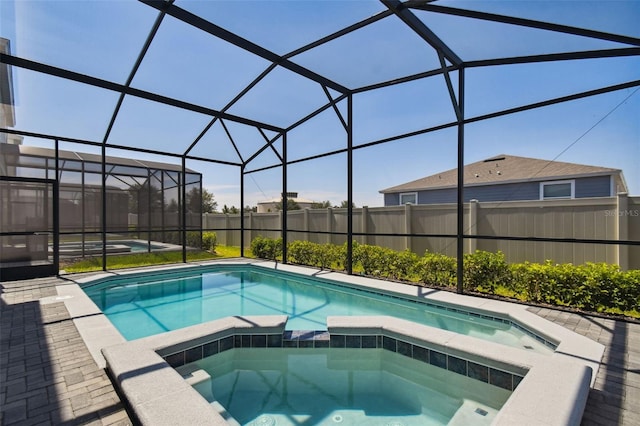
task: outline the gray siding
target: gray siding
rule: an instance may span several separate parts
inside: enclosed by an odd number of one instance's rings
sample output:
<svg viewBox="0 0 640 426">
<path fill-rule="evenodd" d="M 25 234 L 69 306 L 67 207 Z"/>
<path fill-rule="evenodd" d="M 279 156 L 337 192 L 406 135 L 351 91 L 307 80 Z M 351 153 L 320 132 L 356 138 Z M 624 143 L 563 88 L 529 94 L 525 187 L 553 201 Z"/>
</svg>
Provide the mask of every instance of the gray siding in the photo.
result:
<svg viewBox="0 0 640 426">
<path fill-rule="evenodd" d="M 600 197 L 612 196 L 616 194 L 611 194 L 611 176 L 598 176 L 588 178 L 576 179 L 575 186 L 575 198 Z"/>
<path fill-rule="evenodd" d="M 521 183 L 465 187 L 464 194 L 464 202 L 474 199 L 483 202 L 540 200 L 540 181 Z M 575 198 L 602 197 L 612 196 L 611 191 L 610 176 L 591 177 L 575 179 Z M 457 203 L 457 192 L 455 188 L 418 191 L 418 204 L 434 204 Z M 384 194 L 384 206 L 390 206 L 399 205 L 399 193 Z"/>
<path fill-rule="evenodd" d="M 465 202 L 474 199 L 484 202 L 501 201 L 514 201 L 535 200 L 539 199 L 539 182 L 524 182 L 522 183 L 508 184 L 488 186 L 469 187 L 465 188 Z"/>
<path fill-rule="evenodd" d="M 387 206 L 395 206 L 399 205 L 399 193 L 385 193 L 384 196 L 384 205 Z"/>
</svg>

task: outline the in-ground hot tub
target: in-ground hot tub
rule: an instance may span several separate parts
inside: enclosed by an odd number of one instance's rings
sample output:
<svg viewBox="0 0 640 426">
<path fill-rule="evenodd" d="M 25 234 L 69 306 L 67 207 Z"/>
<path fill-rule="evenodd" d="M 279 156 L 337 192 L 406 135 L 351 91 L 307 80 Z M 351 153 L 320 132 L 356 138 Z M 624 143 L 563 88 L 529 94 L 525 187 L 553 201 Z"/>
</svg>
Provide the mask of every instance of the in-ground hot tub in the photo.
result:
<svg viewBox="0 0 640 426">
<path fill-rule="evenodd" d="M 406 426 L 443 425 L 489 425 L 511 393 L 509 389 L 453 372 L 430 363 L 380 348 L 282 348 L 234 348 L 179 367 L 177 371 L 210 403 L 221 405 L 239 424 L 292 426 L 301 424 L 318 425 L 402 425 Z M 429 351 L 423 348 L 422 354 L 427 357 Z"/>
<path fill-rule="evenodd" d="M 308 340 L 309 333 L 285 332 L 286 316 L 259 316 L 255 317 L 231 317 L 113 346 L 103 349 L 108 371 L 125 395 L 137 418 L 143 424 L 209 424 L 222 425 L 285 424 L 296 419 L 314 424 L 372 424 L 384 417 L 384 424 L 419 424 L 578 425 L 588 396 L 591 369 L 582 362 L 555 355 L 550 356 L 508 347 L 390 317 L 330 317 L 326 338 Z M 418 386 L 418 393 L 430 393 L 439 388 L 443 380 L 454 385 L 434 395 L 439 400 L 438 407 L 416 401 L 409 395 L 395 395 L 407 400 L 393 411 L 386 404 L 367 405 L 364 401 L 370 396 L 380 401 L 391 397 L 385 392 L 398 387 Z M 252 402 L 255 407 L 236 410 L 234 398 Z M 363 372 L 353 365 L 353 358 L 363 360 L 373 371 Z M 312 390 L 308 393 L 289 392 L 289 382 L 293 380 L 291 388 Z M 281 360 L 292 355 L 300 358 L 292 364 Z M 378 384 L 378 392 L 372 391 L 373 383 Z M 246 372 L 246 377 L 239 377 L 238 371 Z M 341 384 L 331 383 L 332 378 Z"/>
</svg>

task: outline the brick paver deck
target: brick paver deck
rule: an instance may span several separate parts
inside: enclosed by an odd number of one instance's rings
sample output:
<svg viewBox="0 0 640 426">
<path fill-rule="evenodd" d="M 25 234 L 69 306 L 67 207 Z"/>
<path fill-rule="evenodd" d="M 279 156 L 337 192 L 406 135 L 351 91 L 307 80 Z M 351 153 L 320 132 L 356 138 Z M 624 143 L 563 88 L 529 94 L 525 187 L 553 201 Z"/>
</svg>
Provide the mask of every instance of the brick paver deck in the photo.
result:
<svg viewBox="0 0 640 426">
<path fill-rule="evenodd" d="M 65 283 L 61 278 L 44 279 L 1 283 L 0 320 L 0 424 L 5 425 L 128 425 L 132 424 L 105 372 L 95 364 L 63 303 L 50 299 L 56 295 L 55 286 Z M 605 345 L 606 351 L 594 387 L 590 392 L 582 424 L 586 426 L 640 425 L 640 324 L 600 318 L 548 309 L 531 307 L 531 311 Z M 38 301 L 44 298 L 49 298 L 45 304 Z"/>
<path fill-rule="evenodd" d="M 605 345 L 606 350 L 597 375 L 594 387 L 590 392 L 582 422 L 583 426 L 609 426 L 613 425 L 640 426 L 640 324 L 636 323 L 599 318 L 594 316 L 580 315 L 562 311 L 538 308 L 528 308 L 534 313 Z"/>
<path fill-rule="evenodd" d="M 96 365 L 62 302 L 40 303 L 39 299 L 56 296 L 55 285 L 62 283 L 60 279 L 44 279 L 3 283 L 0 304 L 0 424 L 5 425 L 128 425 L 132 424 L 105 371 Z"/>
</svg>

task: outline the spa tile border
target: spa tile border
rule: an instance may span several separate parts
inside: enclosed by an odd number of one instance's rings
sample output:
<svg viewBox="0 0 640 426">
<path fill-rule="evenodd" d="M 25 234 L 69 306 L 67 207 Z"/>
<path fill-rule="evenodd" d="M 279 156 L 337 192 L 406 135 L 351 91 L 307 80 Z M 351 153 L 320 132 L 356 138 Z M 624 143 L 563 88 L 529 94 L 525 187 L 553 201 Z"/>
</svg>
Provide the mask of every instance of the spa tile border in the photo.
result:
<svg viewBox="0 0 640 426">
<path fill-rule="evenodd" d="M 174 353 L 162 356 L 171 367 L 176 368 L 231 349 L 240 348 L 349 348 L 362 349 L 384 349 L 473 379 L 511 391 L 515 390 L 523 378 L 522 376 L 488 366 L 472 361 L 384 335 L 355 335 L 331 334 L 326 331 L 300 330 L 286 331 L 282 334 L 234 334 Z"/>
</svg>

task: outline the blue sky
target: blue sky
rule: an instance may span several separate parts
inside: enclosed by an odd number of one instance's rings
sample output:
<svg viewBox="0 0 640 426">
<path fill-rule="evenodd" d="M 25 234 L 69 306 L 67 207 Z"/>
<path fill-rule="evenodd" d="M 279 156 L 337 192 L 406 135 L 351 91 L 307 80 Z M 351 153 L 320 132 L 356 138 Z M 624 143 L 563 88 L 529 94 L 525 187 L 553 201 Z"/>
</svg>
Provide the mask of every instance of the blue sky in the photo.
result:
<svg viewBox="0 0 640 426">
<path fill-rule="evenodd" d="M 640 94 L 633 88 L 468 125 L 465 130 L 466 163 L 503 153 L 622 169 L 632 195 L 640 195 Z M 65 1 L 0 0 L 0 36 L 10 39 L 14 55 L 124 84 L 158 12 L 137 1 Z M 268 67 L 269 63 L 167 16 L 131 86 L 220 110 L 247 84 Z M 385 9 L 378 1 L 176 1 L 176 4 L 279 54 L 286 54 L 314 40 Z M 469 69 L 466 73 L 465 112 L 468 117 L 640 78 L 640 57 L 628 57 Z M 438 67 L 438 56 L 393 15 L 342 39 L 293 57 L 293 61 L 352 89 Z M 102 142 L 118 94 L 14 68 L 17 129 Z M 450 129 L 354 151 L 354 201 L 357 205 L 382 206 L 381 189 L 456 167 L 456 131 Z M 442 75 L 354 96 L 354 141 L 356 145 L 449 122 L 455 118 Z M 616 43 L 418 12 L 417 16 L 466 60 L 570 51 L 628 47 Z M 452 5 L 640 37 L 640 1 L 532 1 L 440 2 Z M 181 153 L 209 123 L 210 117 L 127 96 L 109 138 L 109 143 Z M 285 128 L 328 101 L 321 86 L 278 67 L 230 109 L 230 113 Z M 347 198 L 346 153 L 290 166 L 288 170 L 288 189 L 308 199 L 338 203 Z M 296 159 L 346 147 L 346 133 L 332 108 L 288 134 L 288 158 Z M 240 205 L 238 169 L 190 160 L 187 166 L 204 173 L 204 185 L 213 192 L 220 205 Z M 245 204 L 253 204 L 279 195 L 282 178 L 279 168 L 247 175 L 245 182 Z M 217 123 L 193 150 L 192 155 L 238 162 L 238 155 L 229 142 L 225 129 Z M 265 142 L 256 129 L 226 121 L 243 159 L 247 158 Z M 277 157 L 269 149 L 247 166 L 249 170 L 277 163 Z M 68 143 L 61 147 L 85 152 L 93 149 Z M 158 161 L 179 162 L 169 157 L 138 156 Z M 46 142 L 27 138 L 25 144 L 51 146 Z M 110 150 L 109 154 L 131 157 L 131 153 Z M 337 105 L 346 118 L 346 102 Z M 281 151 L 281 141 L 273 145 Z"/>
</svg>

